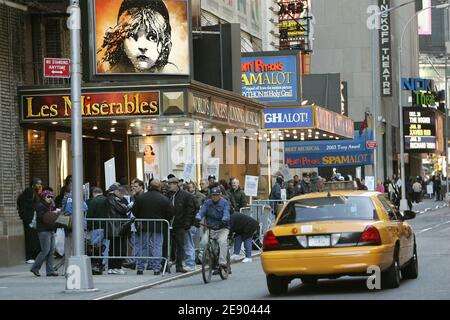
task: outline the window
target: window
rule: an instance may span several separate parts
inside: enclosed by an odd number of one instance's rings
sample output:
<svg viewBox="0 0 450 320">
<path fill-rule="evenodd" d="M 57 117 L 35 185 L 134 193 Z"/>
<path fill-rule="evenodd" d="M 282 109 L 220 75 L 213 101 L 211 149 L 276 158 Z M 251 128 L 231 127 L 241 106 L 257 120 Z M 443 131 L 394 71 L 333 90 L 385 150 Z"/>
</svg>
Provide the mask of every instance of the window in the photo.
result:
<svg viewBox="0 0 450 320">
<path fill-rule="evenodd" d="M 324 197 L 320 198 L 304 199 L 291 202 L 283 213 L 277 225 L 315 221 L 340 220 L 376 220 L 378 219 L 374 205 L 369 197 L 355 196 L 338 196 L 333 197 Z"/>
<path fill-rule="evenodd" d="M 378 201 L 379 199 L 384 208 L 387 212 L 389 216 L 390 220 L 401 220 L 394 205 L 385 197 L 385 196 L 382 195 L 378 196 Z"/>
</svg>

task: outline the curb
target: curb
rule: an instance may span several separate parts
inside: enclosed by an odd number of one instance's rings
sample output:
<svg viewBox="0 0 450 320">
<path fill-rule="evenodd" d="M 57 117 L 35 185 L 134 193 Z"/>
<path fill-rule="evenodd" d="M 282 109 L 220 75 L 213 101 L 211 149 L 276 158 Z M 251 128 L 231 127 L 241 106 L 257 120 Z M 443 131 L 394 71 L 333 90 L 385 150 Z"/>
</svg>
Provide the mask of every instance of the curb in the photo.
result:
<svg viewBox="0 0 450 320">
<path fill-rule="evenodd" d="M 135 287 L 106 295 L 91 299 L 95 301 L 108 300 L 113 300 L 139 292 L 159 285 L 171 282 L 176 280 L 190 277 L 194 275 L 202 273 L 201 267 L 200 269 L 183 274 L 165 279 L 155 282 L 145 284 Z M 261 251 L 252 255 L 252 258 L 256 257 L 261 255 Z M 233 264 L 241 262 L 239 261 L 234 261 L 230 263 Z"/>
<path fill-rule="evenodd" d="M 449 207 L 449 204 L 445 204 L 447 203 L 441 205 L 437 205 L 433 208 L 426 208 L 426 209 L 422 211 L 418 211 L 417 214 L 423 214 L 427 212 L 432 211 L 438 210 L 446 207 Z"/>
</svg>

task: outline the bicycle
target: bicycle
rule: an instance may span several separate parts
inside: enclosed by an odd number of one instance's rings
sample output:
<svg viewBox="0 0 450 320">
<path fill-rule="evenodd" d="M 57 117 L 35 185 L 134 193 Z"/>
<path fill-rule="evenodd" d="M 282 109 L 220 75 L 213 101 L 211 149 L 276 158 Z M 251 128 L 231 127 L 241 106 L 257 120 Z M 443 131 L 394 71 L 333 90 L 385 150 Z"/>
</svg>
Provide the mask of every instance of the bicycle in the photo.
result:
<svg viewBox="0 0 450 320">
<path fill-rule="evenodd" d="M 219 259 L 220 249 L 217 240 L 211 238 L 211 232 L 208 232 L 208 240 L 207 244 L 204 249 L 202 260 L 202 276 L 205 283 L 210 283 L 213 273 L 213 271 L 218 269 L 218 272 L 222 280 L 226 280 L 231 273 L 230 252 L 230 241 L 229 237 L 228 239 L 227 262 L 226 269 L 219 265 Z M 200 224 L 208 229 L 211 227 L 204 224 Z"/>
</svg>

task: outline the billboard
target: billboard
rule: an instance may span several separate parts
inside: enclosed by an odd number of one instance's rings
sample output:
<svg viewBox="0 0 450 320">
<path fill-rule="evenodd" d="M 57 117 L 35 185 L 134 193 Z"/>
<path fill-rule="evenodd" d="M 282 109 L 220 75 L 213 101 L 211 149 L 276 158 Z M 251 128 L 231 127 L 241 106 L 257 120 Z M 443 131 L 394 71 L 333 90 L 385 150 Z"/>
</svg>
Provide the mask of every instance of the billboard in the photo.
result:
<svg viewBox="0 0 450 320">
<path fill-rule="evenodd" d="M 372 130 L 368 130 L 368 133 L 364 132 L 360 135 L 357 129 L 354 133 L 354 139 L 350 140 L 304 141 L 299 141 L 285 142 L 285 164 L 292 168 L 307 168 L 328 167 L 351 166 L 360 166 L 373 164 L 373 150 L 366 149 L 366 141 L 372 139 Z"/>
<path fill-rule="evenodd" d="M 189 7 L 188 0 L 93 0 L 89 2 L 89 14 L 90 52 L 91 71 L 95 76 L 116 75 L 190 75 L 190 33 Z"/>
<path fill-rule="evenodd" d="M 83 118 L 98 118 L 129 117 L 158 116 L 160 112 L 160 91 L 131 92 L 117 92 L 87 93 L 81 95 L 81 112 Z M 71 115 L 72 102 L 70 94 L 50 95 L 21 95 L 21 113 L 23 122 L 33 122 L 37 120 L 47 120 L 52 121 L 66 119 L 70 119 Z"/>
<path fill-rule="evenodd" d="M 269 129 L 310 128 L 314 127 L 313 107 L 308 107 L 304 108 L 264 108 L 264 128 Z"/>
<path fill-rule="evenodd" d="M 404 136 L 404 144 L 405 152 L 410 153 L 434 153 L 437 149 L 437 141 L 436 134 L 438 133 L 436 130 L 436 115 L 436 110 L 430 108 L 414 107 L 403 108 Z"/>
<path fill-rule="evenodd" d="M 277 102 L 281 103 L 296 102 L 300 99 L 299 72 L 299 58 L 295 55 L 260 55 L 256 54 L 251 56 L 247 54 L 242 57 L 242 77 L 242 92 L 243 96 L 265 102 Z"/>
</svg>

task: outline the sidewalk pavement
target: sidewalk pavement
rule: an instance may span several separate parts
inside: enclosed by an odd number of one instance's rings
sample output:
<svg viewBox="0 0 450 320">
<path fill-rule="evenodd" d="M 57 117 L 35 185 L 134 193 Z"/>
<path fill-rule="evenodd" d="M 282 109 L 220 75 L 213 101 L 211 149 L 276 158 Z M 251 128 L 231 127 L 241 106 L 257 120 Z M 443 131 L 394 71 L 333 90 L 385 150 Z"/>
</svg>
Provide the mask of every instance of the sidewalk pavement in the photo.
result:
<svg viewBox="0 0 450 320">
<path fill-rule="evenodd" d="M 99 291 L 78 293 L 76 292 L 65 292 L 65 276 L 53 277 L 46 277 L 44 264 L 41 269 L 41 277 L 37 277 L 30 272 L 31 264 L 25 264 L 6 268 L 0 268 L 0 300 L 97 300 L 110 299 L 121 295 L 125 292 L 134 292 L 160 284 L 201 273 L 201 266 L 196 265 L 196 270 L 188 273 L 175 273 L 175 266 L 172 267 L 172 273 L 157 276 L 153 275 L 153 271 L 144 271 L 144 275 L 137 275 L 135 270 L 123 269 L 128 271 L 126 275 L 108 275 L 106 271 L 101 275 L 97 275 L 93 276 L 94 286 Z M 260 251 L 253 251 L 252 257 L 259 255 Z M 199 278 L 199 281 L 204 281 Z"/>
</svg>

